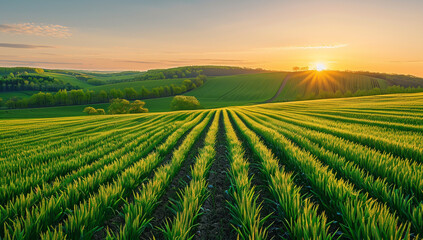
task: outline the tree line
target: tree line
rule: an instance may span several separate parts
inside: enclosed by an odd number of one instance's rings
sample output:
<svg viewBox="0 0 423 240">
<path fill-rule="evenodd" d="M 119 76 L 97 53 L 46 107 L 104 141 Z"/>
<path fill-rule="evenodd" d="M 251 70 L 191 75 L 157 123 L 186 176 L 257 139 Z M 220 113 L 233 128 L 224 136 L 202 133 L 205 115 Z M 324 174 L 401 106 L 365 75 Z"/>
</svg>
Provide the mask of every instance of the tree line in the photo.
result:
<svg viewBox="0 0 423 240">
<path fill-rule="evenodd" d="M 239 74 L 260 73 L 269 71 L 258 68 L 256 69 L 236 67 L 224 66 L 190 66 L 186 67 L 181 67 L 166 69 L 157 69 L 149 70 L 140 76 L 137 76 L 132 79 L 116 80 L 111 80 L 107 82 L 113 83 L 133 81 L 154 80 L 166 79 L 187 78 L 195 78 L 201 75 L 212 76 L 222 76 Z"/>
<path fill-rule="evenodd" d="M 137 91 L 133 87 L 122 89 L 112 89 L 108 91 L 102 90 L 98 91 L 78 89 L 71 90 L 69 91 L 65 89 L 54 92 L 41 92 L 34 94 L 28 98 L 20 98 L 14 97 L 5 102 L 5 106 L 11 109 L 16 108 L 41 107 L 59 106 L 78 105 L 96 103 L 107 103 L 114 99 L 120 99 L 124 98 L 130 100 L 165 97 L 178 95 L 196 88 L 202 85 L 206 79 L 205 75 L 201 75 L 196 78 L 189 80 L 184 80 L 182 84 L 178 85 L 173 84 L 154 88 L 150 90 L 144 87 L 143 87 Z"/>
<path fill-rule="evenodd" d="M 44 73 L 44 69 L 39 68 L 21 67 L 0 67 L 0 76 L 3 76 L 8 75 L 11 73 L 16 74 L 14 75 L 21 73 L 27 72 L 28 73 L 35 73 L 40 74 Z"/>
<path fill-rule="evenodd" d="M 71 85 L 70 83 L 65 83 L 61 80 L 59 80 L 53 77 L 31 74 L 25 72 L 23 73 L 16 73 L 18 74 L 10 73 L 0 78 L 0 92 L 21 91 L 29 90 L 42 91 L 57 91 L 63 89 L 70 90 L 75 89 L 79 89 L 79 87 Z"/>
</svg>

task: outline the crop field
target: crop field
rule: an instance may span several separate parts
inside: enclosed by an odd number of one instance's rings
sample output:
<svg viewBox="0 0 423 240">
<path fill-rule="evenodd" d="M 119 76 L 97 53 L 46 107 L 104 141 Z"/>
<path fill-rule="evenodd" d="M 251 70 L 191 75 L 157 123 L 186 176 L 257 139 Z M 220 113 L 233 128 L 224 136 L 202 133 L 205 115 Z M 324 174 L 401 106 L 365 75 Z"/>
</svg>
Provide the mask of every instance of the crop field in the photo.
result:
<svg viewBox="0 0 423 240">
<path fill-rule="evenodd" d="M 423 234 L 423 95 L 419 93 L 265 104 L 205 110 L 123 115 L 115 115 L 34 119 L 0 120 L 0 239 L 286 239 L 419 239 Z"/>
</svg>

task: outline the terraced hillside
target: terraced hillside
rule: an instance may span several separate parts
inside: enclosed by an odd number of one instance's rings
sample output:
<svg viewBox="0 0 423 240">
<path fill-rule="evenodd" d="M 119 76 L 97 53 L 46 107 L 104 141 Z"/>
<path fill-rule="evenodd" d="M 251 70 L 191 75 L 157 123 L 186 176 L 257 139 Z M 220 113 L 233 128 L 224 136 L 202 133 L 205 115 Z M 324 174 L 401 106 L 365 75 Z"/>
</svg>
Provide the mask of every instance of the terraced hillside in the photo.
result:
<svg viewBox="0 0 423 240">
<path fill-rule="evenodd" d="M 277 239 L 405 239 L 423 235 L 423 94 L 396 94 L 381 96 L 268 104 L 210 110 L 109 116 L 72 117 L 0 121 L 0 220 L 2 225 L 0 235 L 2 239 L 169 239 Z"/>
</svg>

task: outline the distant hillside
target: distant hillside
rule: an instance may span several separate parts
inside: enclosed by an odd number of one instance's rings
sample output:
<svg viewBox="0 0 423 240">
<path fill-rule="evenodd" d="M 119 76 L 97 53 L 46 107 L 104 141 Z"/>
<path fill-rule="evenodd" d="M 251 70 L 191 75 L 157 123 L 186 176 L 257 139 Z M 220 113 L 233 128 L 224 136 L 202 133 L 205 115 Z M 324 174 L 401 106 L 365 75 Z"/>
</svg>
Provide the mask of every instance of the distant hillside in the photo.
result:
<svg viewBox="0 0 423 240">
<path fill-rule="evenodd" d="M 410 75 L 392 74 L 382 73 L 362 72 L 353 72 L 357 74 L 358 74 L 372 77 L 386 80 L 387 83 L 391 86 L 395 85 L 399 86 L 410 87 L 415 87 L 422 86 L 423 78 L 418 77 Z"/>
<path fill-rule="evenodd" d="M 185 94 L 185 95 L 194 96 L 206 107 L 217 107 L 233 105 L 242 105 L 250 103 L 257 103 L 266 101 L 274 95 L 281 84 L 287 73 L 283 72 L 275 72 L 273 73 L 241 74 L 242 75 L 227 76 L 209 77 L 205 84 L 201 87 Z"/>
<path fill-rule="evenodd" d="M 186 67 L 181 67 L 166 69 L 160 69 L 148 70 L 145 74 L 138 78 L 138 80 L 144 80 L 165 79 L 188 78 L 196 77 L 200 74 L 210 76 L 225 76 L 243 74 L 247 74 L 269 72 L 262 69 L 256 69 L 236 67 L 226 66 L 184 66 Z"/>
<path fill-rule="evenodd" d="M 377 74 L 365 74 L 353 72 L 327 71 L 318 72 L 314 71 L 308 71 L 304 72 L 278 72 L 212 77 L 201 87 L 185 94 L 197 97 L 203 106 L 207 108 L 269 102 L 289 101 L 322 98 L 359 96 L 366 95 L 374 95 L 384 93 L 383 90 L 389 89 L 393 93 L 406 91 L 400 87 L 406 88 L 411 87 L 423 87 L 423 79 L 418 77 L 401 75 Z"/>
<path fill-rule="evenodd" d="M 315 71 L 308 71 L 304 72 L 300 72 L 290 73 L 285 80 L 285 85 L 278 96 L 274 97 L 274 101 L 285 101 L 321 98 L 361 95 L 370 95 L 365 93 L 365 91 L 375 90 L 376 91 L 383 90 L 393 86 L 398 86 L 406 88 L 411 87 L 423 87 L 423 79 L 418 77 L 401 75 L 394 75 L 374 73 L 354 72 L 328 71 L 317 72 Z"/>
<path fill-rule="evenodd" d="M 44 69 L 39 68 L 21 67 L 0 67 L 0 76 L 4 76 L 9 75 L 12 73 L 14 75 L 21 73 L 37 73 L 39 74 L 44 73 Z"/>
<path fill-rule="evenodd" d="M 208 108 L 252 104 L 268 102 L 273 102 L 357 96 L 402 92 L 412 92 L 416 89 L 403 89 L 410 87 L 423 87 L 423 79 L 415 76 L 365 72 L 318 71 L 290 72 L 272 72 L 260 69 L 256 69 L 222 66 L 189 66 L 175 68 L 150 70 L 146 72 L 131 71 L 114 73 L 106 72 L 94 72 L 74 70 L 46 70 L 34 68 L 0 68 L 4 85 L 11 73 L 17 76 L 25 73 L 33 76 L 37 75 L 56 79 L 61 83 L 68 84 L 75 87 L 97 91 L 102 90 L 133 88 L 138 91 L 143 87 L 149 89 L 173 84 L 177 85 L 188 79 L 204 74 L 208 76 L 208 80 L 200 87 L 184 94 L 198 98 L 203 106 Z M 25 89 L 21 83 L 21 88 L 7 88 L 15 91 L 3 91 L 0 95 L 5 101 L 13 96 L 25 98 L 34 93 L 37 89 L 31 88 Z M 161 107 L 170 105 L 171 98 L 156 98 L 148 102 Z"/>
</svg>

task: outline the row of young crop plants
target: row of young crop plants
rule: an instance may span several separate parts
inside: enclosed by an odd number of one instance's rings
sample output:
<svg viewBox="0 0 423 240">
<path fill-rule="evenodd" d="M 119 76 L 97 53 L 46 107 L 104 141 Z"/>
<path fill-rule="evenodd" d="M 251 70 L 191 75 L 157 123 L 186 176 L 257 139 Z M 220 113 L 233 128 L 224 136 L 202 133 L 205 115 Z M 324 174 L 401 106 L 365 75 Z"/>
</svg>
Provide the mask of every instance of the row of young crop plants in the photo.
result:
<svg viewBox="0 0 423 240">
<path fill-rule="evenodd" d="M 109 128 L 98 125 L 105 133 L 78 139 L 76 132 L 71 141 L 81 143 L 66 149 L 67 140 L 63 142 L 63 155 L 54 152 L 57 146 L 53 144 L 47 148 L 53 158 L 35 158 L 23 169 L 4 162 L 8 177 L 1 178 L 2 188 L 0 216 L 4 229 L 0 230 L 5 239 L 90 239 L 98 236 L 109 239 L 139 239 L 150 225 L 154 211 L 171 182 L 178 172 L 203 131 L 207 131 L 204 142 L 191 168 L 191 181 L 181 189 L 177 199 L 172 204 L 173 214 L 158 226 L 166 239 L 191 239 L 194 235 L 198 217 L 202 212 L 202 205 L 209 194 L 207 190 L 207 176 L 216 154 L 216 136 L 219 128 L 224 127 L 230 169 L 226 170 L 232 185 L 228 192 L 231 198 L 227 205 L 232 217 L 234 232 L 239 239 L 267 239 L 271 220 L 269 215 L 263 215 L 262 204 L 274 204 L 278 210 L 271 215 L 281 219 L 285 226 L 277 226 L 295 239 L 329 239 L 341 237 L 355 239 L 400 239 L 413 237 L 417 234 L 423 234 L 423 170 L 416 151 L 406 145 L 398 144 L 396 149 L 387 148 L 382 144 L 393 143 L 382 137 L 376 138 L 363 132 L 355 132 L 353 128 L 345 131 L 318 121 L 318 117 L 271 109 L 249 107 L 230 110 L 204 111 L 187 114 L 161 115 L 143 119 L 143 124 L 131 121 L 118 123 L 125 126 L 118 129 Z M 265 187 L 272 197 L 271 203 L 258 201 L 260 193 L 252 183 L 252 177 L 264 177 Z M 251 175 L 251 157 L 244 154 L 245 147 L 249 149 L 256 157 L 261 176 Z M 34 144 L 24 150 L 22 157 L 41 147 Z M 112 219 L 119 219 L 116 227 L 105 224 Z M 375 129 L 381 127 L 367 122 L 359 122 Z M 54 138 L 56 135 L 40 129 L 41 133 Z M 11 163 L 21 160 L 17 154 Z M 336 124 L 342 124 L 342 119 L 337 119 Z M 8 178 L 15 178 L 9 185 Z"/>
<path fill-rule="evenodd" d="M 40 232 L 47 231 L 50 225 L 57 222 L 63 222 L 69 215 L 75 205 L 90 197 L 93 193 L 101 191 L 108 183 L 115 181 L 122 172 L 133 166 L 149 153 L 153 148 L 160 156 L 167 153 L 186 130 L 201 121 L 202 115 L 193 114 L 183 121 L 177 121 L 177 115 L 168 119 L 157 119 L 150 124 L 141 125 L 141 131 L 135 131 L 132 137 L 122 133 L 121 140 L 109 145 L 105 142 L 106 149 L 92 149 L 93 156 L 88 153 L 80 153 L 78 157 L 71 160 L 76 165 L 69 167 L 69 161 L 57 162 L 53 169 L 57 169 L 56 175 L 52 173 L 50 179 L 46 181 L 41 179 L 46 175 L 39 175 L 33 178 L 42 184 L 29 187 L 25 185 L 12 188 L 4 186 L 8 199 L 2 197 L 2 201 L 7 203 L 1 210 L 1 221 L 6 225 L 3 229 L 6 238 L 17 238 L 30 239 L 37 238 Z M 157 145 L 166 138 L 166 142 L 157 147 Z M 64 168 L 66 173 L 61 172 Z"/>
<path fill-rule="evenodd" d="M 276 152 L 285 166 L 301 174 L 303 180 L 307 181 L 323 207 L 337 221 L 341 222 L 340 226 L 344 235 L 355 239 L 359 239 L 364 237 L 388 239 L 389 238 L 401 238 L 410 236 L 410 232 L 422 234 L 423 221 L 422 187 L 423 181 L 421 164 L 413 159 L 400 158 L 388 153 L 382 153 L 363 144 L 351 142 L 333 135 L 307 128 L 308 121 L 304 118 L 304 126 L 297 121 L 297 126 L 276 111 L 265 111 L 236 111 L 234 118 L 240 117 L 245 124 L 261 136 L 263 140 Z M 258 146 L 255 142 L 251 147 Z M 241 132 L 246 133 L 245 127 Z"/>
</svg>

